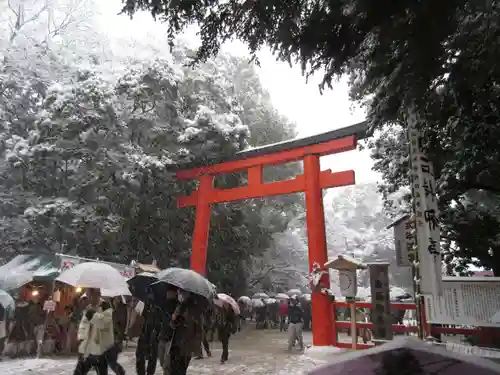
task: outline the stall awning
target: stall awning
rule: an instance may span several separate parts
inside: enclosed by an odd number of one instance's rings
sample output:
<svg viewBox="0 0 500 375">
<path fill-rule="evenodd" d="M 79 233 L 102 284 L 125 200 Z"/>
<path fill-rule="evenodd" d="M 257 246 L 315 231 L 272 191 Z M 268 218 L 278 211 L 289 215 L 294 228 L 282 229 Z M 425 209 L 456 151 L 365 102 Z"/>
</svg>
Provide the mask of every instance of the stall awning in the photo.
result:
<svg viewBox="0 0 500 375">
<path fill-rule="evenodd" d="M 36 280 L 52 280 L 59 275 L 59 262 L 57 261 L 55 256 L 47 255 L 22 254 L 15 257 L 7 263 L 0 267 L 0 289 L 8 291 L 17 289 L 30 282 Z"/>
</svg>

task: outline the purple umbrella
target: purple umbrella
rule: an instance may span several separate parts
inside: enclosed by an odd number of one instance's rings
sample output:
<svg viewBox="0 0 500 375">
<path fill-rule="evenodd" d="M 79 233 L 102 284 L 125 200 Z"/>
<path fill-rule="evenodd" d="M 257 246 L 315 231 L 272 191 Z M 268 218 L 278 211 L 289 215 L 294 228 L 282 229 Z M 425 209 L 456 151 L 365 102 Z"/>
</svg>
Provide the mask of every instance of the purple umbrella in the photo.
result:
<svg viewBox="0 0 500 375">
<path fill-rule="evenodd" d="M 311 371 L 309 375 L 442 375 L 500 375 L 500 365 L 486 359 L 468 355 L 461 355 L 448 351 L 441 347 L 413 338 L 398 338 L 388 343 L 371 349 L 341 354 L 331 363 Z"/>
</svg>

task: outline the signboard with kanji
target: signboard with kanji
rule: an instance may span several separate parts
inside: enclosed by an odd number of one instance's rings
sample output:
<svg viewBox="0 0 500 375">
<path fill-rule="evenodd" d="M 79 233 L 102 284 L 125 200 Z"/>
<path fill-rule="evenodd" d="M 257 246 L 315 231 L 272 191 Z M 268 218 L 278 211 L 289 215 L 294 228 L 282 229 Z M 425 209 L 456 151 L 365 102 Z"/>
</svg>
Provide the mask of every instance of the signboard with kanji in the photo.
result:
<svg viewBox="0 0 500 375">
<path fill-rule="evenodd" d="M 393 336 L 392 325 L 392 319 L 390 303 L 389 265 L 389 264 L 382 263 L 378 264 L 374 263 L 368 265 L 370 277 L 371 300 L 372 304 L 371 315 L 371 320 L 373 324 L 372 332 L 374 337 L 378 339 L 392 340 Z"/>
<path fill-rule="evenodd" d="M 440 244 L 439 209 L 436 194 L 436 185 L 433 167 L 422 147 L 423 139 L 421 132 L 417 128 L 416 121 L 409 121 L 410 163 L 410 178 L 414 212 L 416 240 L 418 247 L 420 282 L 420 294 L 440 295 L 442 291 L 442 266 Z"/>
<path fill-rule="evenodd" d="M 52 312 L 56 310 L 56 302 L 51 300 L 47 300 L 44 302 L 43 309 L 44 311 L 48 312 Z"/>
<path fill-rule="evenodd" d="M 425 305 L 427 321 L 430 323 L 441 324 L 450 324 L 470 326 L 500 327 L 500 323 L 494 316 L 500 312 L 500 300 L 497 295 L 500 295 L 500 278 L 466 277 L 446 277 L 443 281 L 443 292 L 441 297 L 435 296 L 425 296 Z"/>
</svg>

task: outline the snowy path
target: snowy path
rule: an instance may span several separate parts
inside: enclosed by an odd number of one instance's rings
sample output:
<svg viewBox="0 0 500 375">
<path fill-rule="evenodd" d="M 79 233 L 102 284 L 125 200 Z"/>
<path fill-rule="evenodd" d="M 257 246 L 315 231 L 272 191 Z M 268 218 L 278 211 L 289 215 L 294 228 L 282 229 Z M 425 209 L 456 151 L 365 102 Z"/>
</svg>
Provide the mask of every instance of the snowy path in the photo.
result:
<svg viewBox="0 0 500 375">
<path fill-rule="evenodd" d="M 326 362 L 329 355 L 324 353 L 304 354 L 285 354 L 286 342 L 286 333 L 280 333 L 274 330 L 266 331 L 256 331 L 253 327 L 237 334 L 230 343 L 230 360 L 222 366 L 219 361 L 221 352 L 220 343 L 212 343 L 213 349 L 213 357 L 200 360 L 193 360 L 188 373 L 192 375 L 207 375 L 211 374 L 224 375 L 235 374 L 259 374 L 263 375 L 274 374 L 288 375 L 301 374 L 313 368 Z M 0 362 L 0 375 L 62 375 L 71 374 L 75 363 L 75 358 L 69 359 L 41 359 L 11 360 Z M 135 358 L 132 348 L 121 355 L 120 361 L 125 368 L 128 374 L 135 374 L 134 364 Z M 311 334 L 306 332 L 305 339 L 307 345 L 311 343 Z M 162 371 L 158 368 L 156 373 L 160 375 Z"/>
</svg>

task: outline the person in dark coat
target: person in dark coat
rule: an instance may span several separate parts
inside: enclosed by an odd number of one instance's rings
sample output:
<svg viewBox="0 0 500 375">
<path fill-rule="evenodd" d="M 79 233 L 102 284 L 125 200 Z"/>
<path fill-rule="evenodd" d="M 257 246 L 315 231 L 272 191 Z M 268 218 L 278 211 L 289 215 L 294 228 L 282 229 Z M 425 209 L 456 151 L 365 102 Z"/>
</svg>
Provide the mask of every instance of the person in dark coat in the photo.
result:
<svg viewBox="0 0 500 375">
<path fill-rule="evenodd" d="M 300 304 L 296 296 L 290 299 L 288 309 L 288 313 L 289 327 L 288 325 L 289 338 L 287 351 L 290 352 L 296 341 L 300 342 L 299 343 L 300 350 L 304 350 L 303 337 L 302 328 L 303 330 L 303 321 L 304 313 Z"/>
<path fill-rule="evenodd" d="M 235 333 L 237 329 L 236 324 L 236 315 L 234 311 L 230 305 L 225 302 L 219 310 L 217 326 L 219 339 L 222 343 L 222 347 L 221 364 L 225 363 L 228 359 L 229 349 L 229 339 L 231 334 Z"/>
<path fill-rule="evenodd" d="M 209 339 L 210 332 L 214 324 L 213 319 L 213 309 L 211 306 L 207 306 L 203 311 L 201 316 L 202 320 L 201 325 L 201 330 L 200 330 L 201 337 L 197 338 L 200 344 L 196 353 L 194 354 L 196 355 L 195 359 L 203 359 L 203 349 L 204 349 L 208 357 L 211 357 L 211 352 L 208 337 Z"/>
<path fill-rule="evenodd" d="M 0 305 L 0 357 L 1 357 L 4 351 L 6 339 L 7 339 L 7 328 L 8 324 L 7 317 L 7 311 L 5 307 L 1 304 Z"/>
<path fill-rule="evenodd" d="M 166 292 L 166 297 L 162 304 L 159 307 L 161 311 L 161 325 L 159 333 L 158 356 L 160 364 L 163 370 L 164 375 L 168 375 L 171 374 L 170 369 L 170 352 L 174 331 L 170 324 L 173 315 L 179 303 L 178 300 L 177 288 L 168 284 Z"/>
<path fill-rule="evenodd" d="M 137 375 L 154 375 L 156 371 L 158 352 L 158 335 L 161 325 L 161 312 L 157 306 L 154 305 L 152 292 L 146 299 L 142 313 L 144 320 L 144 322 L 141 333 L 138 340 L 136 351 L 136 369 Z"/>
<path fill-rule="evenodd" d="M 183 291 L 179 291 L 179 302 L 173 315 L 172 314 L 171 326 L 174 332 L 170 352 L 170 375 L 186 375 L 193 353 L 197 352 L 197 347 L 200 343 L 197 339 L 199 332 L 196 331 L 201 327 L 201 308 L 196 299 L 192 294 Z"/>
</svg>

